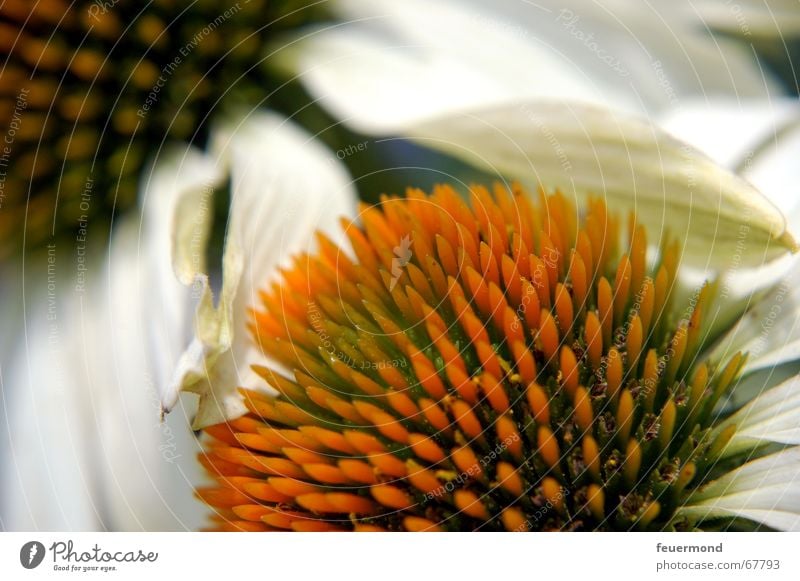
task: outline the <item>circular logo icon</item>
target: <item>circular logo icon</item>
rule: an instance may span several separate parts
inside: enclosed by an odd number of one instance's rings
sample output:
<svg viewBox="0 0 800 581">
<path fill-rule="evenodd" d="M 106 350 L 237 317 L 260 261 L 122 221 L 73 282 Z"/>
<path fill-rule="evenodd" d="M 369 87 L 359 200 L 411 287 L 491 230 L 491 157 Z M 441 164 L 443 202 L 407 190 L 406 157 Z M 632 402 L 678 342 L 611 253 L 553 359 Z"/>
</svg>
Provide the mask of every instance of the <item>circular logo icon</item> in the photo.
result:
<svg viewBox="0 0 800 581">
<path fill-rule="evenodd" d="M 40 565 L 44 558 L 46 550 L 43 544 L 37 541 L 30 541 L 23 545 L 20 551 L 20 561 L 23 567 L 27 569 L 33 569 Z"/>
</svg>

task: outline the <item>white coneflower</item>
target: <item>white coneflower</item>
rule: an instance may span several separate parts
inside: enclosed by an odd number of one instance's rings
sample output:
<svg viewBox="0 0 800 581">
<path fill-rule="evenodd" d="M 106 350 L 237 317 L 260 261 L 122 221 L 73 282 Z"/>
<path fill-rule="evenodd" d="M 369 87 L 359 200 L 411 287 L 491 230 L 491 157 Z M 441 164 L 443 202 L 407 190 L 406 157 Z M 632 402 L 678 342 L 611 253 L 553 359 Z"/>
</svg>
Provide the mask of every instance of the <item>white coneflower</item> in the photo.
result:
<svg viewBox="0 0 800 581">
<path fill-rule="evenodd" d="M 725 255 L 739 251 L 742 265 L 753 265 L 796 248 L 782 215 L 752 186 L 651 125 L 604 110 L 577 105 L 540 103 L 444 118 L 417 125 L 415 136 L 459 151 L 504 174 L 544 185 L 537 199 L 521 188 L 471 186 L 467 202 L 445 185 L 428 195 L 411 188 L 405 198 L 386 197 L 342 225 L 352 248 L 347 251 L 322 236 L 318 250 L 299 255 L 278 281 L 247 256 L 266 248 L 244 212 L 231 218 L 255 245 L 246 253 L 234 237 L 226 248 L 226 262 L 237 266 L 224 280 L 235 286 L 244 267 L 253 287 L 231 291 L 224 281 L 218 306 L 198 310 L 197 336 L 178 370 L 175 387 L 202 394 L 196 425 L 211 436 L 201 460 L 216 482 L 198 494 L 215 509 L 213 527 L 240 530 L 673 530 L 725 528 L 746 520 L 778 529 L 799 529 L 798 478 L 795 381 L 765 392 L 732 416 L 724 403 L 747 369 L 747 353 L 712 347 L 718 335 L 737 326 L 741 312 L 721 302 L 720 279 L 714 278 L 685 295 L 684 266 L 726 267 Z M 746 244 L 738 247 L 735 233 L 747 225 Z M 757 491 L 766 481 L 772 494 Z"/>
</svg>

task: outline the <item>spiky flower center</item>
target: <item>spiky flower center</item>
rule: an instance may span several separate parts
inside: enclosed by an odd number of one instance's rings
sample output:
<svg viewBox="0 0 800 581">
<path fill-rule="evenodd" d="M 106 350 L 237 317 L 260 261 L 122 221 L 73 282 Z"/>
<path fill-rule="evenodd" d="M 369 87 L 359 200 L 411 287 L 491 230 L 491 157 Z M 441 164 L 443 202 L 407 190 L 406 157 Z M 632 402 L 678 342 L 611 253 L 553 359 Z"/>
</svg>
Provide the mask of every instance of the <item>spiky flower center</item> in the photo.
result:
<svg viewBox="0 0 800 581">
<path fill-rule="evenodd" d="M 702 483 L 729 434 L 711 437 L 712 410 L 742 366 L 740 355 L 718 369 L 695 358 L 704 339 L 701 313 L 711 298 L 710 286 L 703 287 L 683 316 L 670 305 L 679 257 L 676 243 L 663 244 L 652 268 L 648 268 L 646 231 L 631 218 L 623 251 L 618 220 L 595 198 L 582 216 L 562 194 L 540 194 L 538 203 L 520 189 L 473 187 L 469 205 L 450 188 L 442 185 L 430 196 L 411 189 L 405 199 L 383 197 L 380 205 L 362 208 L 359 223 L 345 223 L 355 260 L 321 236 L 319 254 L 302 256 L 262 297 L 264 309 L 253 311 L 252 334 L 260 346 L 284 370 L 256 369 L 279 395 L 242 389 L 250 414 L 206 430 L 212 436 L 202 461 L 218 483 L 198 494 L 215 509 L 219 528 L 318 530 L 592 530 L 682 527 L 672 516 L 688 491 Z"/>
</svg>

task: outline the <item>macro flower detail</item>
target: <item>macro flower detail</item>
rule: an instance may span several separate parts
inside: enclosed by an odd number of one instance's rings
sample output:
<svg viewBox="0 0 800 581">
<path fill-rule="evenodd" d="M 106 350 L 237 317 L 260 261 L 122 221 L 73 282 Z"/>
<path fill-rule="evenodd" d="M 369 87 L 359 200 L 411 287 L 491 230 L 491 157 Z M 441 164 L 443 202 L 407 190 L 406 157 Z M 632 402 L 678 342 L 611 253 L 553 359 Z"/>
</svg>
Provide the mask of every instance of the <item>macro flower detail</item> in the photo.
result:
<svg viewBox="0 0 800 581">
<path fill-rule="evenodd" d="M 397 538 L 408 545 L 397 571 L 424 570 L 427 577 L 519 575 L 509 542 L 548 547 L 532 565 L 539 576 L 597 576 L 609 568 L 618 579 L 655 571 L 758 570 L 791 576 L 791 535 L 728 535 L 737 532 L 800 532 L 800 163 L 800 0 L 701 0 L 633 3 L 616 0 L 282 0 L 148 0 L 0 0 L 0 322 L 0 527 L 13 559 L 0 562 L 0 580 L 52 558 L 56 570 L 70 569 L 91 546 L 44 549 L 47 536 L 103 535 L 136 532 L 143 551 L 166 556 L 210 542 L 214 548 L 181 563 L 183 573 L 246 569 L 295 572 L 324 579 L 341 559 L 336 532 L 443 532 L 442 536 L 359 535 L 360 552 L 345 569 L 353 581 L 397 562 Z M 456 554 L 429 549 L 455 532 L 617 532 L 610 536 L 462 536 Z M 165 532 L 297 532 L 276 552 L 279 536 L 140 535 Z M 176 561 L 159 558 L 148 571 Z"/>
<path fill-rule="evenodd" d="M 251 338 L 274 365 L 252 367 L 277 394 L 268 394 L 254 384 L 240 389 L 247 414 L 206 428 L 208 439 L 201 461 L 216 482 L 197 494 L 214 509 L 213 527 L 225 530 L 511 530 L 687 530 L 725 527 L 738 517 L 780 528 L 800 528 L 800 513 L 792 495 L 779 520 L 729 498 L 730 491 L 743 490 L 764 465 L 781 465 L 773 485 L 787 487 L 798 471 L 794 448 L 746 463 L 765 443 L 800 444 L 783 419 L 775 437 L 758 421 L 790 388 L 782 386 L 727 419 L 719 419 L 720 404 L 734 387 L 747 356 L 738 352 L 713 361 L 704 357 L 711 339 L 703 316 L 715 299 L 713 280 L 686 300 L 675 289 L 681 253 L 677 241 L 666 240 L 649 257 L 647 231 L 631 215 L 626 226 L 595 197 L 580 214 L 566 195 L 540 193 L 538 201 L 515 185 L 510 192 L 498 184 L 493 191 L 473 185 L 469 204 L 448 186 L 437 186 L 431 196 L 410 189 L 405 199 L 383 197 L 380 205 L 361 208 L 360 225 L 346 219 L 343 225 L 352 246 L 352 255 L 320 235 L 318 253 L 300 255 L 282 277 L 260 293 L 261 304 L 251 309 Z M 411 241 L 402 269 L 398 269 L 396 247 Z"/>
</svg>

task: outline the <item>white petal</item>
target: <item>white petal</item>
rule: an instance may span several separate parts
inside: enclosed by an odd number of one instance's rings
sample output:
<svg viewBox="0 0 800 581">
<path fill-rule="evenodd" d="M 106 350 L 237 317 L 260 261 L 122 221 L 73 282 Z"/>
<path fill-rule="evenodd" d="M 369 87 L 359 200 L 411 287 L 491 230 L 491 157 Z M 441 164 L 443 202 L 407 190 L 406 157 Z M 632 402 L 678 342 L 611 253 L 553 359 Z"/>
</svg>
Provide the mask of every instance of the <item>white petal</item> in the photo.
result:
<svg viewBox="0 0 800 581">
<path fill-rule="evenodd" d="M 192 301 L 188 291 L 162 268 L 169 263 L 168 245 L 169 220 L 153 219 L 152 212 L 157 208 L 165 210 L 176 201 L 167 191 L 151 191 L 144 209 L 141 227 L 136 217 L 118 224 L 103 279 L 80 301 L 79 380 L 93 392 L 92 420 L 99 435 L 94 468 L 101 479 L 101 497 L 105 499 L 104 509 L 109 515 L 105 524 L 119 530 L 194 530 L 203 524 L 204 511 L 194 498 L 194 489 L 203 479 L 203 472 L 195 460 L 200 447 L 188 425 L 187 413 L 177 414 L 165 422 L 160 417 L 159 387 L 167 381 L 188 331 Z M 156 239 L 164 244 L 159 248 L 151 246 Z"/>
<path fill-rule="evenodd" d="M 724 450 L 724 455 L 728 456 L 756 447 L 761 444 L 771 442 L 794 445 L 800 445 L 800 377 L 794 377 L 759 395 L 741 409 L 721 423 L 717 429 L 717 433 L 731 425 L 736 426 L 736 433 Z"/>
<path fill-rule="evenodd" d="M 103 508 L 97 504 L 98 475 L 90 469 L 97 444 L 88 431 L 80 427 L 92 419 L 87 390 L 77 381 L 74 372 L 75 352 L 72 341 L 64 340 L 64 314 L 58 292 L 58 283 L 54 281 L 52 296 L 37 290 L 26 297 L 26 303 L 31 306 L 25 314 L 25 325 L 18 330 L 19 342 L 11 357 L 5 358 L 1 373 L 3 425 L 0 452 L 0 522 L 5 531 L 36 530 L 97 530 Z M 40 278 L 32 288 L 40 289 L 49 282 Z M 42 262 L 26 264 L 29 269 L 40 270 Z M 48 321 L 48 314 L 57 317 Z"/>
<path fill-rule="evenodd" d="M 195 458 L 199 447 L 186 418 L 178 414 L 164 422 L 160 420 L 161 388 L 171 376 L 175 363 L 189 336 L 193 302 L 190 291 L 176 279 L 169 250 L 173 219 L 180 194 L 192 192 L 215 178 L 215 165 L 196 149 L 162 154 L 159 170 L 143 178 L 142 213 L 116 222 L 109 251 L 91 260 L 92 243 L 100 237 L 88 224 L 85 270 L 77 280 L 73 261 L 79 245 L 57 245 L 53 296 L 27 296 L 29 307 L 25 331 L 27 338 L 2 378 L 9 428 L 7 442 L 3 442 L 3 465 L 14 467 L 4 472 L 0 518 L 9 529 L 80 530 L 195 530 L 205 520 L 205 510 L 192 493 L 204 476 Z M 34 275 L 30 288 L 45 288 L 48 264 L 38 260 L 26 266 Z M 201 240 L 205 225 L 197 219 L 198 236 Z M 183 173 L 174 159 L 183 160 Z"/>
<path fill-rule="evenodd" d="M 768 292 L 755 295 L 752 306 L 716 345 L 709 356 L 716 360 L 723 359 L 738 351 L 748 352 L 748 360 L 742 372 L 747 373 L 800 359 L 800 260 L 793 257 L 788 275 L 778 284 Z"/>
<path fill-rule="evenodd" d="M 698 148 L 720 164 L 738 172 L 775 204 L 787 218 L 790 231 L 800 230 L 800 198 L 797 185 L 800 181 L 800 165 L 794 162 L 800 154 L 800 108 L 796 100 L 782 99 L 766 101 L 727 101 L 718 99 L 710 102 L 704 101 L 690 102 L 670 111 L 659 119 L 660 125 L 674 135 Z M 771 273 L 759 270 L 750 273 L 744 272 L 730 285 L 747 287 L 745 292 L 750 292 L 775 280 Z"/>
<path fill-rule="evenodd" d="M 391 134 L 419 120 L 439 114 L 443 111 L 502 101 L 505 96 L 504 90 L 479 72 L 439 55 L 422 55 L 417 49 L 390 43 L 385 39 L 357 30 L 349 32 L 338 30 L 313 34 L 296 46 L 283 49 L 279 55 L 285 67 L 297 74 L 315 98 L 335 116 L 362 133 Z"/>
<path fill-rule="evenodd" d="M 585 73 L 591 67 L 581 67 L 544 41 L 528 35 L 524 28 L 514 32 L 513 23 L 502 23 L 493 15 L 452 2 L 412 2 L 338 3 L 346 18 L 351 15 L 355 21 L 324 30 L 313 31 L 293 43 L 288 43 L 276 50 L 275 61 L 298 76 L 314 96 L 336 116 L 363 133 L 382 134 L 400 133 L 411 124 L 449 112 L 507 102 L 523 97 L 580 99 L 590 103 L 614 103 L 620 108 L 641 111 L 641 106 L 636 99 L 619 91 L 619 75 L 603 85 Z"/>
<path fill-rule="evenodd" d="M 796 129 L 800 113 L 797 101 L 788 99 L 737 101 L 718 99 L 712 101 L 691 101 L 667 112 L 659 121 L 660 125 L 674 135 L 699 149 L 718 163 L 740 174 L 764 194 L 786 216 L 790 232 L 800 231 L 800 207 L 795 185 L 800 177 L 794 159 L 800 150 L 800 130 Z M 712 326 L 723 333 L 763 294 L 763 290 L 778 284 L 798 263 L 792 258 L 787 257 L 754 267 L 743 266 L 741 249 L 745 243 L 749 227 L 745 224 L 740 227 L 742 239 L 728 257 L 721 257 L 726 263 L 714 265 L 724 273 L 720 285 L 721 293 L 715 301 L 716 313 L 711 314 Z M 714 277 L 714 272 L 699 271 L 700 282 Z"/>
<path fill-rule="evenodd" d="M 267 113 L 256 114 L 229 123 L 215 131 L 211 152 L 230 173 L 232 196 L 222 269 L 222 286 L 218 303 L 214 304 L 206 275 L 199 265 L 192 265 L 181 275 L 184 282 L 194 281 L 202 290 L 195 323 L 196 336 L 180 360 L 172 385 L 173 392 L 189 391 L 200 395 L 200 406 L 194 424 L 198 428 L 239 416 L 247 411 L 237 390 L 242 386 L 257 388 L 263 383 L 251 369 L 253 363 L 263 363 L 264 357 L 256 347 L 247 330 L 248 308 L 259 304 L 258 294 L 277 274 L 279 267 L 289 265 L 288 259 L 302 250 L 311 250 L 314 231 L 321 229 L 335 240 L 340 239 L 338 220 L 342 215 L 354 215 L 355 194 L 349 177 L 334 155 L 310 136 L 286 120 Z M 185 239 L 176 238 L 173 256 L 185 256 Z"/>
<path fill-rule="evenodd" d="M 675 139 L 650 123 L 604 109 L 571 104 L 538 101 L 445 116 L 409 129 L 409 136 L 424 145 L 443 150 L 498 175 L 514 178 L 535 187 L 539 182 L 549 188 L 560 188 L 567 196 L 580 197 L 591 194 L 605 197 L 617 211 L 634 209 L 638 219 L 648 226 L 650 236 L 657 241 L 666 229 L 683 243 L 685 256 L 691 262 L 707 266 L 726 262 L 733 251 L 739 253 L 742 265 L 759 264 L 796 246 L 788 232 L 784 216 L 750 184 L 720 167 L 692 147 Z"/>
<path fill-rule="evenodd" d="M 298 75 L 311 93 L 337 117 L 361 132 L 377 134 L 401 133 L 411 124 L 445 113 L 533 98 L 568 99 L 609 106 L 622 111 L 654 114 L 666 108 L 675 108 L 686 98 L 728 95 L 739 98 L 764 97 L 780 92 L 770 77 L 757 64 L 751 50 L 725 38 L 712 38 L 694 15 L 688 19 L 684 9 L 624 3 L 575 0 L 523 3 L 515 1 L 487 3 L 443 0 L 372 1 L 336 0 L 330 4 L 344 22 L 325 29 L 317 29 L 292 42 L 283 42 L 270 60 Z"/>
<path fill-rule="evenodd" d="M 676 515 L 702 519 L 726 517 L 739 517 L 755 521 L 776 529 L 790 531 L 800 531 L 800 448 L 794 447 L 750 462 L 702 488 L 690 496 L 685 505 L 678 510 Z"/>
</svg>

